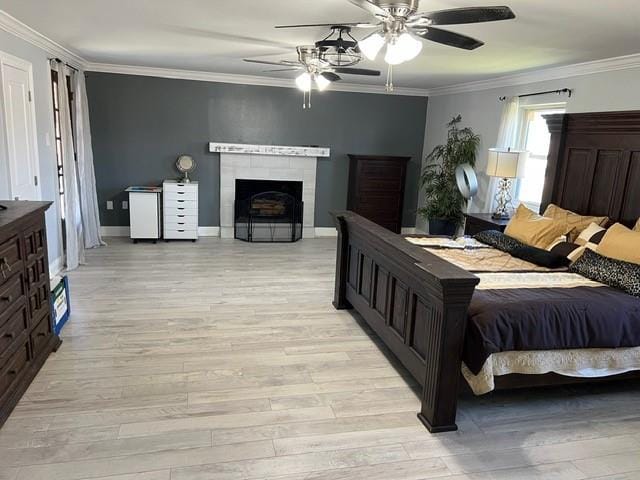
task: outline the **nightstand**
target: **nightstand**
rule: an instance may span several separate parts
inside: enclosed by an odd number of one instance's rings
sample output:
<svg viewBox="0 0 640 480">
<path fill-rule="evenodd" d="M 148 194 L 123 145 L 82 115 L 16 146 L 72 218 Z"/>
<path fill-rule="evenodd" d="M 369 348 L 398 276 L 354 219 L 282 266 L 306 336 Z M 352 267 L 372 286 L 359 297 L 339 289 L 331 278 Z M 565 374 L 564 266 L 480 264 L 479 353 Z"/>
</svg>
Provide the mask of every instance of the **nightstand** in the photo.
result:
<svg viewBox="0 0 640 480">
<path fill-rule="evenodd" d="M 465 214 L 466 220 L 465 232 L 463 233 L 467 236 L 473 236 L 483 231 L 490 230 L 497 230 L 503 233 L 510 220 L 499 220 L 493 219 L 491 213 L 474 213 L 472 214 Z"/>
</svg>

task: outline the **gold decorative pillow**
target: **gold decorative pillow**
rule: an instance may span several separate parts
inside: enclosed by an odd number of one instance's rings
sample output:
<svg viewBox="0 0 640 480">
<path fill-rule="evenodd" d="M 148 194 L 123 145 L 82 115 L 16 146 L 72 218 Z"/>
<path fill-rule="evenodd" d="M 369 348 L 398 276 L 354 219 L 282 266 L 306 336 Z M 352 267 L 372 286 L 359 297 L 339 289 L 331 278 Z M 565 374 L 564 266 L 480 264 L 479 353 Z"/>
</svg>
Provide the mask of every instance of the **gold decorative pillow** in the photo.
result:
<svg viewBox="0 0 640 480">
<path fill-rule="evenodd" d="M 609 220 L 608 217 L 583 216 L 571 211 L 562 208 L 554 204 L 550 204 L 545 211 L 543 216 L 564 222 L 567 228 L 568 240 L 572 243 L 590 224 L 594 223 L 602 227 L 606 226 Z"/>
<path fill-rule="evenodd" d="M 632 230 L 619 223 L 617 223 L 609 228 L 607 232 L 597 248 L 597 253 L 604 256 L 615 259 L 636 264 L 640 264 L 640 232 Z"/>
<path fill-rule="evenodd" d="M 634 228 L 634 231 L 640 231 L 640 219 L 639 219 Z"/>
<path fill-rule="evenodd" d="M 566 234 L 567 225 L 564 222 L 541 216 L 537 214 L 523 205 L 520 205 L 505 230 L 505 234 L 526 244 L 535 247 L 545 249 L 550 245 L 558 240 L 558 237 Z"/>
</svg>

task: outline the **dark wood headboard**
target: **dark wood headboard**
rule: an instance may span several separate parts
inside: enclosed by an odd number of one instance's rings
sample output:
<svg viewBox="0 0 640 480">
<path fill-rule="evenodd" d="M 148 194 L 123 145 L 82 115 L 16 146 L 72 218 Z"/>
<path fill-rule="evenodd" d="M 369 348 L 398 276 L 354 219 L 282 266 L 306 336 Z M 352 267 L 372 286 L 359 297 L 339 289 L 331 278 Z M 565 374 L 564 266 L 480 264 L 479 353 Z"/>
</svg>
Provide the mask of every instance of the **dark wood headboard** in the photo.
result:
<svg viewBox="0 0 640 480">
<path fill-rule="evenodd" d="M 542 201 L 542 212 L 550 202 L 584 215 L 608 216 L 611 220 L 633 226 L 640 216 L 640 111 L 616 112 L 550 115 L 546 117 L 551 135 L 551 141 L 545 185 Z"/>
</svg>

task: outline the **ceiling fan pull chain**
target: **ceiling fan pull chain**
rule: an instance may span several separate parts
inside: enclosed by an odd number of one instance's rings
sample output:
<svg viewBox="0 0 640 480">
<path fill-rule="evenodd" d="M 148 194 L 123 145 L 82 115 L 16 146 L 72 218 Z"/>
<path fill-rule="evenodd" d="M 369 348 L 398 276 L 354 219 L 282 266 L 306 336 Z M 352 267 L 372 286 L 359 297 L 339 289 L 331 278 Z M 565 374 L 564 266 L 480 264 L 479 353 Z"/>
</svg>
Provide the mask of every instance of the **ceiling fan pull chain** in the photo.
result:
<svg viewBox="0 0 640 480">
<path fill-rule="evenodd" d="M 303 109 L 306 109 L 306 91 L 303 91 Z"/>
<path fill-rule="evenodd" d="M 393 92 L 394 90 L 393 77 L 393 65 L 389 64 L 388 69 L 387 75 L 386 90 L 388 92 Z"/>
</svg>

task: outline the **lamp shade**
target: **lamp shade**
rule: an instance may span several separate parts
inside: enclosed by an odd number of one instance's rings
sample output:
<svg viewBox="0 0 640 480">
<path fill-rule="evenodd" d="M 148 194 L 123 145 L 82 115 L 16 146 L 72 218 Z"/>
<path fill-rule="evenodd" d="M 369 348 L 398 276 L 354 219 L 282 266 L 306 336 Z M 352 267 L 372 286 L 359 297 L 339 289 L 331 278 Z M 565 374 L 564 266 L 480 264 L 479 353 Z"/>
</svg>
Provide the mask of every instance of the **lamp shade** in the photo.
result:
<svg viewBox="0 0 640 480">
<path fill-rule="evenodd" d="M 508 178 L 523 178 L 526 164 L 530 152 L 525 151 L 517 151 L 493 148 L 489 150 L 488 157 L 488 161 L 486 173 L 491 177 Z"/>
</svg>

